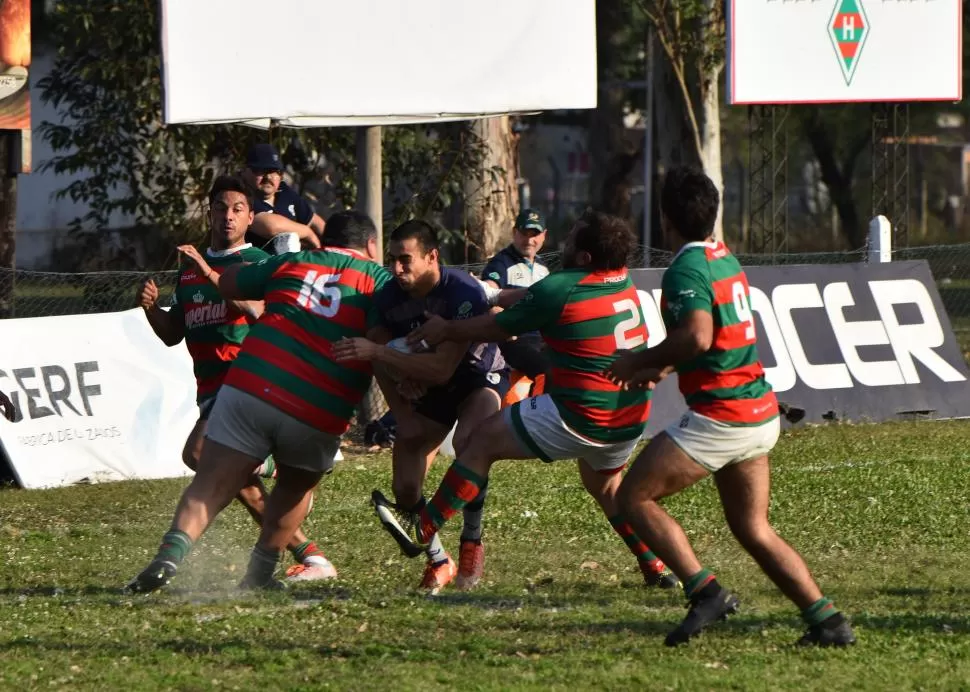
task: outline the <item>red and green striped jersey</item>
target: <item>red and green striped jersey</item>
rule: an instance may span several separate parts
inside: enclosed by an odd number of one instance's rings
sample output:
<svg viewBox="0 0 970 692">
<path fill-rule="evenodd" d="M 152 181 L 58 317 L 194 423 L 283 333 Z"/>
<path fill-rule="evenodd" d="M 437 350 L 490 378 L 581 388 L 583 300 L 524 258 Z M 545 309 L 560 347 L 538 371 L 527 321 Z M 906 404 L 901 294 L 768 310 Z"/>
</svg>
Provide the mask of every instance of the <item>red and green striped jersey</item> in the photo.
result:
<svg viewBox="0 0 970 692">
<path fill-rule="evenodd" d="M 692 242 L 686 245 L 678 252 L 662 279 L 662 314 L 668 333 L 687 315 L 697 309 L 712 313 L 714 328 L 712 347 L 706 352 L 676 366 L 680 389 L 690 409 L 701 415 L 732 425 L 758 425 L 778 416 L 777 399 L 765 377 L 756 346 L 756 332 L 747 278 L 739 263 L 723 243 Z"/>
<path fill-rule="evenodd" d="M 525 296 L 512 307 L 496 316 L 497 324 L 512 335 L 538 330 L 546 343 L 552 366 L 544 389 L 552 398 L 564 422 L 577 433 L 595 441 L 608 443 L 632 440 L 641 436 L 648 420 L 651 391 L 625 391 L 604 376 L 603 372 L 615 360 L 617 350 L 641 350 L 647 342 L 646 324 L 637 294 L 626 269 L 601 271 L 578 268 L 558 271 L 532 285 Z"/>
<path fill-rule="evenodd" d="M 199 274 L 194 265 L 180 272 L 172 299 L 172 309 L 183 313 L 185 341 L 192 359 L 197 385 L 197 400 L 200 404 L 216 395 L 249 330 L 253 319 L 232 309 L 220 295 L 218 289 L 210 280 Z M 208 249 L 205 259 L 215 273 L 220 274 L 229 266 L 242 262 L 257 262 L 268 257 L 266 253 L 247 244 L 218 253 Z"/>
<path fill-rule="evenodd" d="M 345 337 L 364 337 L 375 294 L 391 277 L 388 271 L 359 252 L 340 248 L 326 248 L 276 256 L 241 269 L 236 276 L 239 293 L 250 299 L 264 299 L 265 312 L 252 328 L 237 359 L 224 383 L 257 397 L 293 417 L 324 432 L 340 436 L 346 431 L 357 406 L 370 384 L 372 373 L 369 363 L 337 363 L 332 357 L 332 344 Z"/>
</svg>

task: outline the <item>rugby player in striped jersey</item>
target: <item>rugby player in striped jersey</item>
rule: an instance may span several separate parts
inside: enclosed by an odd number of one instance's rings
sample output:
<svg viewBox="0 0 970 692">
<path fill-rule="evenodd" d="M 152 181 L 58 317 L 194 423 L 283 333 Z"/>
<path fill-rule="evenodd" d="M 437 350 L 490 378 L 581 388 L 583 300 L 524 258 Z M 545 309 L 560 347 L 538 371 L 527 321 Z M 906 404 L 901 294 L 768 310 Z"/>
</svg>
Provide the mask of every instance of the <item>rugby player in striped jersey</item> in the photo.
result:
<svg viewBox="0 0 970 692">
<path fill-rule="evenodd" d="M 737 611 L 738 599 L 719 584 L 714 574 L 699 563 L 682 528 L 658 503 L 712 474 L 719 492 L 727 522 L 734 535 L 779 589 L 800 608 L 808 628 L 799 645 L 844 646 L 855 642 L 849 622 L 821 592 L 800 555 L 775 533 L 768 520 L 770 488 L 768 455 L 778 440 L 780 430 L 779 407 L 759 360 L 747 278 L 735 256 L 712 236 L 719 205 L 719 192 L 704 172 L 678 167 L 667 174 L 661 195 L 662 227 L 670 249 L 677 252 L 662 281 L 662 313 L 667 332 L 665 340 L 650 349 L 620 354 L 607 371 L 612 380 L 634 390 L 675 370 L 689 411 L 641 451 L 620 487 L 620 504 L 624 515 L 681 580 L 690 606 L 685 620 L 665 638 L 668 646 L 683 644 L 713 622 Z"/>
<path fill-rule="evenodd" d="M 306 515 L 310 495 L 323 475 L 332 469 L 340 440 L 373 376 L 369 364 L 336 364 L 331 345 L 344 337 L 363 336 L 375 294 L 391 277 L 377 262 L 376 227 L 368 217 L 353 211 L 332 215 L 325 234 L 326 248 L 274 256 L 246 266 L 235 264 L 220 276 L 219 292 L 226 300 L 263 300 L 264 314 L 249 331 L 212 408 L 197 473 L 182 496 L 172 524 L 151 564 L 126 587 L 133 592 L 149 592 L 168 584 L 194 544 L 216 516 L 248 482 L 255 470 L 270 453 L 277 462 L 278 480 L 267 501 L 261 533 L 241 586 L 248 588 L 280 588 L 274 574 L 282 552 Z"/>
<path fill-rule="evenodd" d="M 186 441 L 183 451 L 182 460 L 192 471 L 197 469 L 209 416 L 217 395 L 246 335 L 263 310 L 263 301 L 225 301 L 218 291 L 220 276 L 230 265 L 260 261 L 270 255 L 244 242 L 244 236 L 252 216 L 252 193 L 241 178 L 221 176 L 215 180 L 209 196 L 210 212 L 210 245 L 203 256 L 191 245 L 180 246 L 178 251 L 192 263 L 179 272 L 169 311 L 158 306 L 158 289 L 153 280 L 146 281 L 137 298 L 155 334 L 168 346 L 177 345 L 184 340 L 192 360 L 197 383 L 199 418 Z M 311 541 L 298 529 L 288 546 L 297 564 L 291 568 L 291 577 L 303 580 L 324 579 L 336 577 L 336 570 L 315 542 Z M 255 474 L 247 485 L 241 489 L 237 498 L 258 524 L 262 521 L 266 492 L 259 475 Z M 273 461 L 267 460 L 266 465 L 272 469 Z"/>
<path fill-rule="evenodd" d="M 492 464 L 501 459 L 541 459 L 547 462 L 577 458 L 584 485 L 638 558 L 649 583 L 669 588 L 678 584 L 618 512 L 616 497 L 622 470 L 639 442 L 648 418 L 651 392 L 647 389 L 626 389 L 611 382 L 602 372 L 612 363 L 617 349 L 642 348 L 648 339 L 643 312 L 625 264 L 636 240 L 625 220 L 593 212 L 586 214 L 570 232 L 563 255 L 563 269 L 529 286 L 523 298 L 505 311 L 464 320 L 446 320 L 434 315 L 408 337 L 411 342 L 500 342 L 519 334 L 538 330 L 546 343 L 551 364 L 544 394 L 517 403 L 490 416 L 470 435 L 456 442 L 457 457 L 431 500 L 415 516 L 395 509 L 378 490 L 372 496 L 383 525 L 410 557 L 420 553 L 447 520 L 476 498 L 487 481 Z"/>
</svg>

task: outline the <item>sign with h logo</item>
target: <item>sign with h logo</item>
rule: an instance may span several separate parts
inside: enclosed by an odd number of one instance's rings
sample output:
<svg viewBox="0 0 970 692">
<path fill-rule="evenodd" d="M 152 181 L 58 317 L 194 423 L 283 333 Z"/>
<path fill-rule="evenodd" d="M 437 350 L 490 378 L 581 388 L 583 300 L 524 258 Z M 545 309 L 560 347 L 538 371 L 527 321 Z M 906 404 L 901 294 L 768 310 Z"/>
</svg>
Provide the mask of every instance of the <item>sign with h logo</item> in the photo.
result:
<svg viewBox="0 0 970 692">
<path fill-rule="evenodd" d="M 863 5 L 862 0 L 836 0 L 831 22 L 829 29 L 838 58 L 841 69 L 847 85 L 851 84 L 864 43 L 869 33 L 869 26 Z"/>
<path fill-rule="evenodd" d="M 962 33 L 964 0 L 725 0 L 727 15 L 727 101 L 733 105 L 867 102 L 962 101 L 963 73 Z"/>
</svg>

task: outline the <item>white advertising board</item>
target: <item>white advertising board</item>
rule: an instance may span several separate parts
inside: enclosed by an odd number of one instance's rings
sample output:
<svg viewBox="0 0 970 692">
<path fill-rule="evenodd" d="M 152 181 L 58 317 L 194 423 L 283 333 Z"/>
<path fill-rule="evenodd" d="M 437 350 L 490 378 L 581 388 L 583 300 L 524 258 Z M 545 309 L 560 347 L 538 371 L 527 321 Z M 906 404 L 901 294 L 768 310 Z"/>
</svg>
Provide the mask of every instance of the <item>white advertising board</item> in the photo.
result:
<svg viewBox="0 0 970 692">
<path fill-rule="evenodd" d="M 0 321 L 0 389 L 12 397 L 21 419 L 11 424 L 0 416 L 0 441 L 20 485 L 26 488 L 56 487 L 78 482 L 175 477 L 191 473 L 181 462 L 182 447 L 198 416 L 191 360 L 184 344 L 168 349 L 152 332 L 140 309 L 116 313 L 7 320 Z"/>
<path fill-rule="evenodd" d="M 292 126 L 386 124 L 472 118 L 493 114 L 540 111 L 548 108 L 595 108 L 597 98 L 595 0 L 492 0 L 482 3 L 447 0 L 355 0 L 349 3 L 314 0 L 278 0 L 270 5 L 260 0 L 161 0 L 165 123 L 205 123 L 237 121 L 264 127 L 270 119 Z"/>
<path fill-rule="evenodd" d="M 727 0 L 727 64 L 728 102 L 732 104 L 765 104 L 906 101 L 960 101 L 962 97 L 962 0 Z"/>
</svg>

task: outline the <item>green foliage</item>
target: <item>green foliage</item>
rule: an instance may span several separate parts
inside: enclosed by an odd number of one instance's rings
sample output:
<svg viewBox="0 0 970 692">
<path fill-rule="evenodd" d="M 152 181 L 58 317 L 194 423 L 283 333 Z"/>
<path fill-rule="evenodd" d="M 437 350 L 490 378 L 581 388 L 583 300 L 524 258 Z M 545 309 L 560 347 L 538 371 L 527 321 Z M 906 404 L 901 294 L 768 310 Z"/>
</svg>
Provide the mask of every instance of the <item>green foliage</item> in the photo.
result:
<svg viewBox="0 0 970 692">
<path fill-rule="evenodd" d="M 183 241 L 201 241 L 206 229 L 204 200 L 214 175 L 237 171 L 250 143 L 268 139 L 280 147 L 295 187 L 301 191 L 326 189 L 331 195 L 323 206 L 333 209 L 351 207 L 355 202 L 355 136 L 352 128 L 314 129 L 265 132 L 235 125 L 163 125 L 158 4 L 141 0 L 79 0 L 57 2 L 45 23 L 45 40 L 57 50 L 52 72 L 39 82 L 40 97 L 64 114 L 60 122 L 42 122 L 39 133 L 55 152 L 52 158 L 41 163 L 40 169 L 76 177 L 58 195 L 84 204 L 89 211 L 72 221 L 71 229 L 82 244 L 82 255 L 101 257 L 104 229 L 121 224 L 132 227 L 127 237 L 138 236 L 151 252 L 151 239 L 160 252 L 146 261 L 155 269 L 174 260 L 173 244 Z M 396 222 L 414 215 L 437 215 L 452 206 L 466 176 L 477 176 L 483 155 L 483 143 L 468 137 L 452 137 L 449 126 L 384 127 L 384 171 L 388 200 L 385 221 Z M 121 268 L 133 268 L 130 253 L 122 255 Z"/>
</svg>

